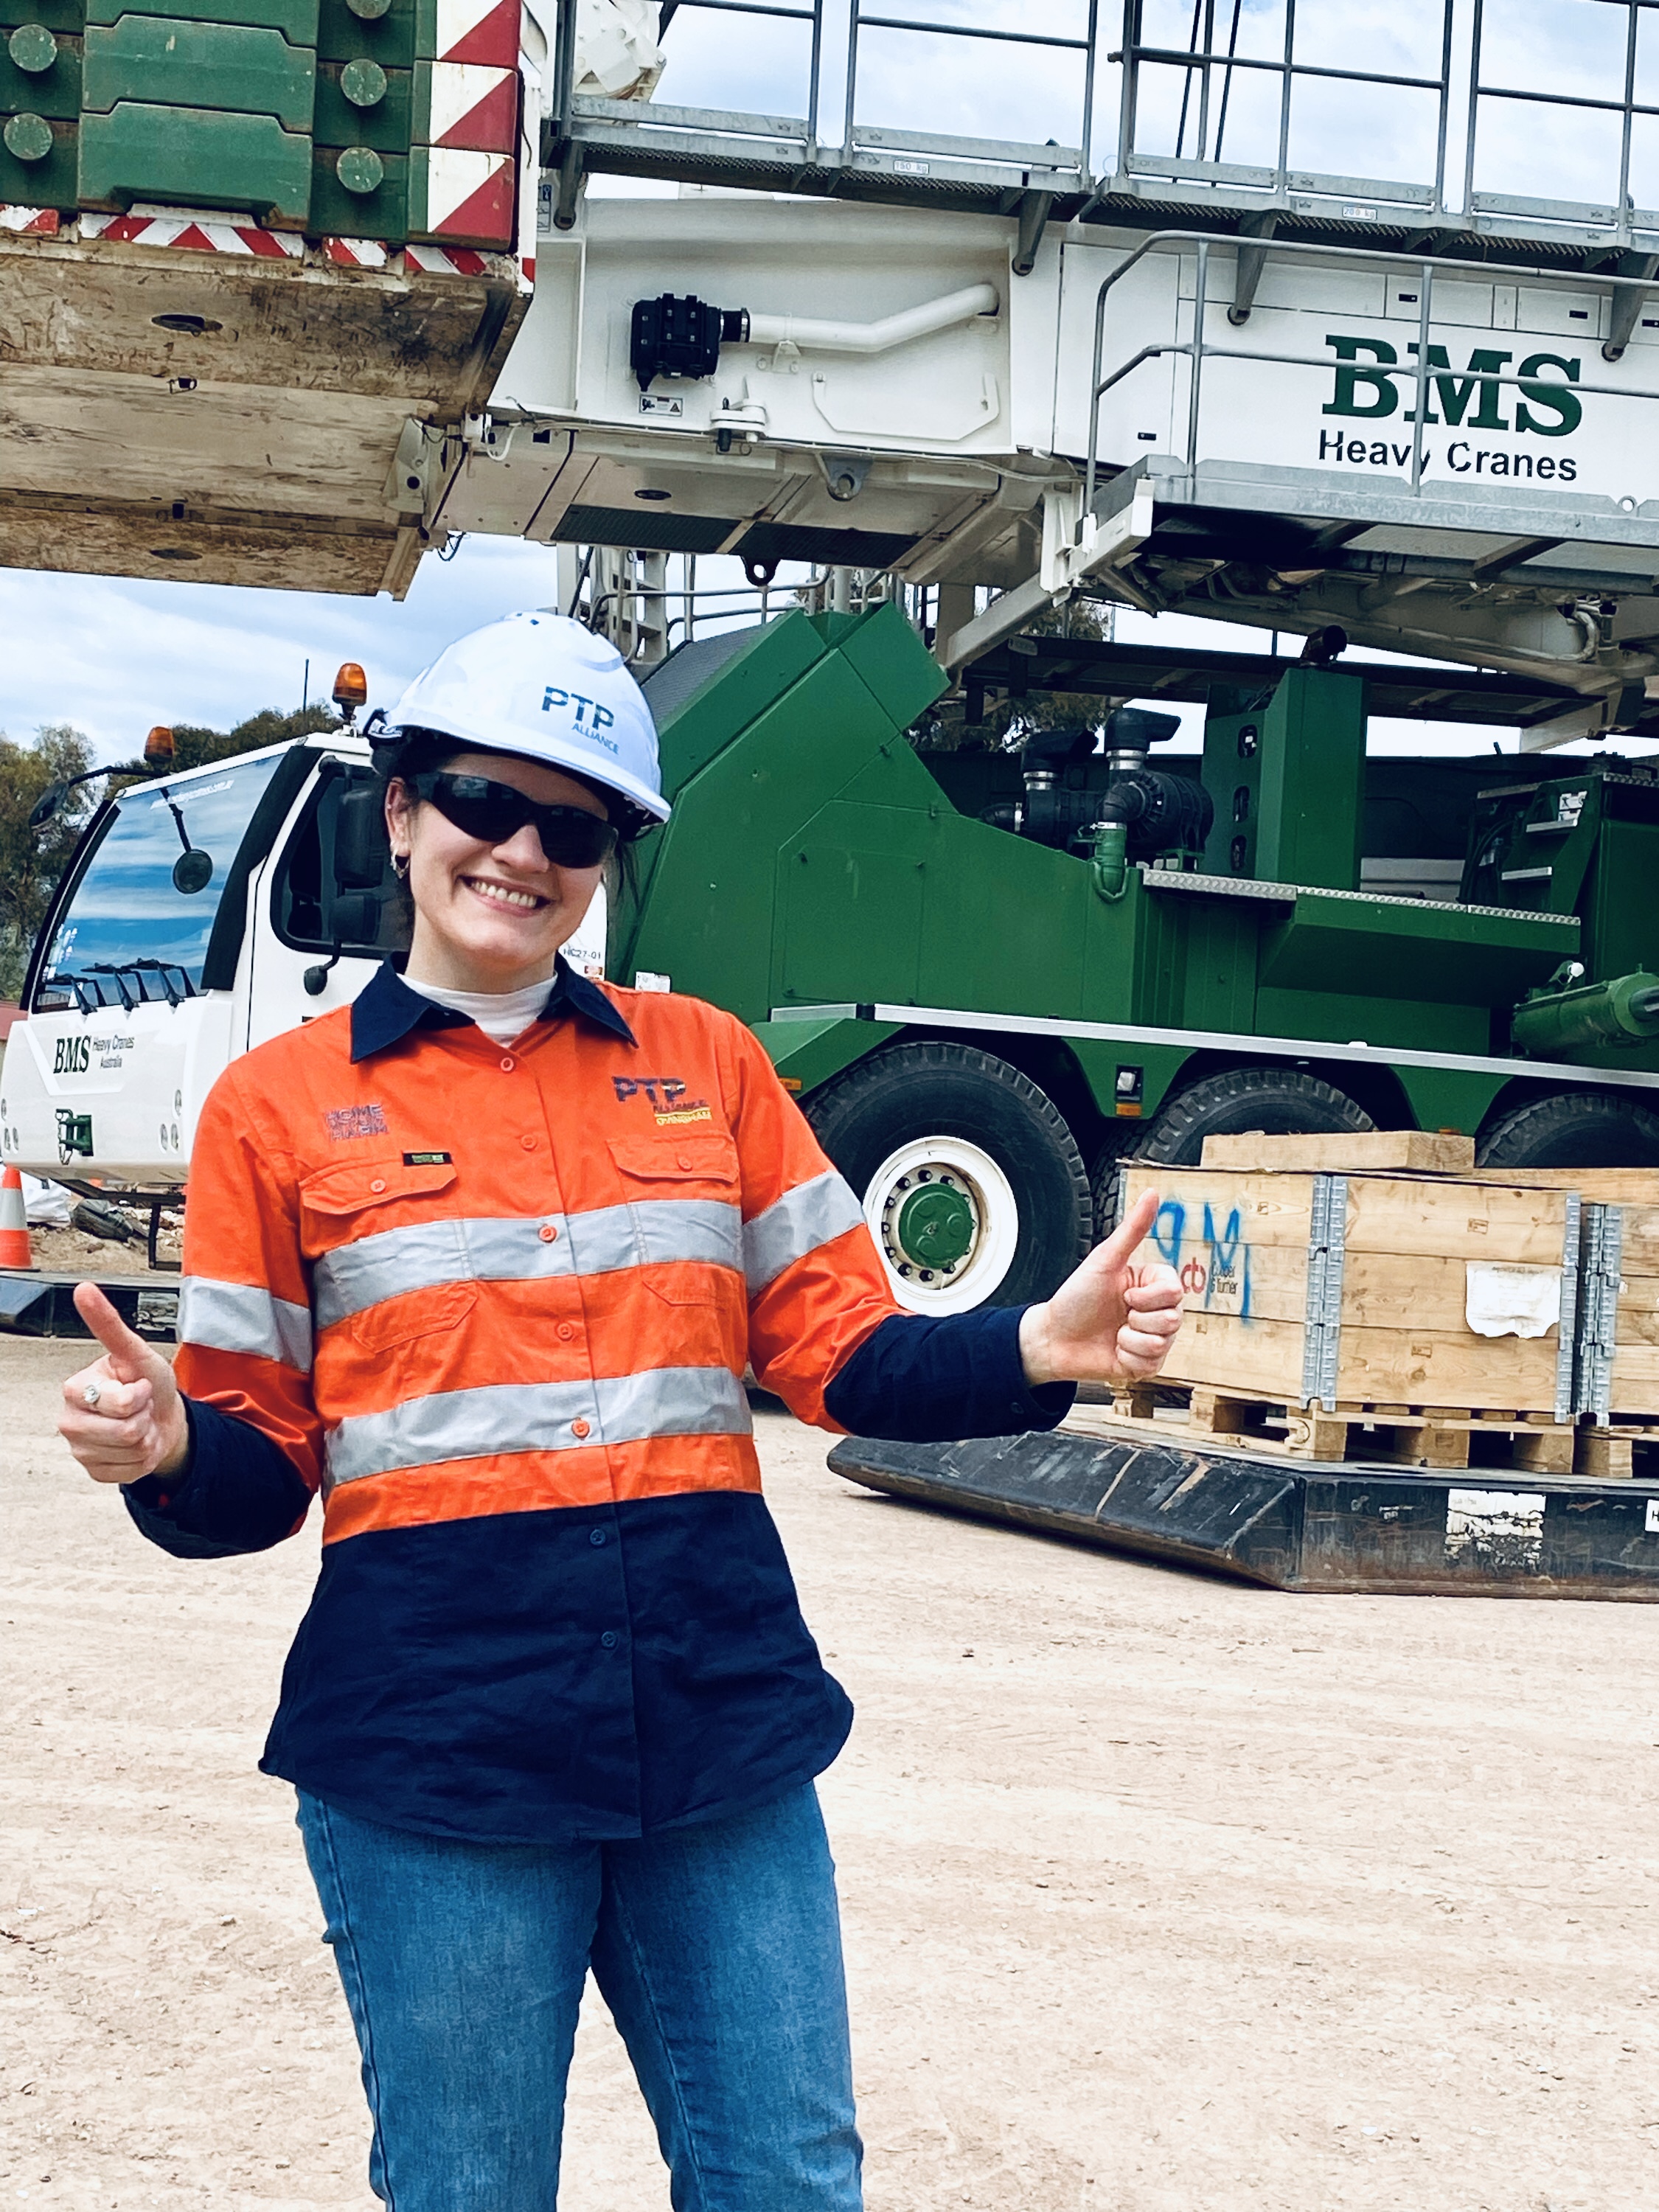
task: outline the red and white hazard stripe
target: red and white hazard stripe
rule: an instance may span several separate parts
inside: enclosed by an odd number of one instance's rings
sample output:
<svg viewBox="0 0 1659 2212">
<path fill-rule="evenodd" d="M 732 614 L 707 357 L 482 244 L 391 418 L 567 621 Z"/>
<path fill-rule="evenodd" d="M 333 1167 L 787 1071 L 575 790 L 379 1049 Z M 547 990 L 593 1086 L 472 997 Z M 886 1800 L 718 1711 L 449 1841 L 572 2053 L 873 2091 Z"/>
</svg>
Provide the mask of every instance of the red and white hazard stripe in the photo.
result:
<svg viewBox="0 0 1659 2212">
<path fill-rule="evenodd" d="M 417 124 L 418 143 L 410 150 L 410 230 L 443 244 L 512 250 L 515 239 L 519 178 L 520 0 L 435 0 L 434 55 L 423 72 L 426 112 Z"/>
<path fill-rule="evenodd" d="M 326 258 L 338 266 L 381 269 L 386 267 L 396 249 L 384 241 L 330 236 L 320 240 L 321 249 Z"/>
<path fill-rule="evenodd" d="M 394 270 L 401 251 L 404 270 L 418 273 L 533 283 L 533 204 L 522 212 L 519 254 L 514 254 L 514 169 L 512 156 L 475 149 L 416 147 L 413 160 L 427 193 L 423 228 L 437 238 L 408 244 L 330 235 L 317 241 L 316 251 L 335 267 Z M 173 248 L 252 258 L 304 260 L 308 248 L 302 234 L 253 226 L 230 212 L 137 205 L 125 216 L 84 214 L 64 225 L 59 211 L 0 203 L 0 234 L 76 234 L 87 240 Z"/>
<path fill-rule="evenodd" d="M 124 216 L 82 215 L 79 220 L 82 237 L 258 258 L 303 259 L 304 237 L 297 232 L 276 231 L 250 224 L 244 216 L 220 210 L 199 210 L 138 204 Z"/>
<path fill-rule="evenodd" d="M 497 276 L 513 266 L 507 257 L 458 246 L 443 247 L 429 242 L 411 242 L 404 248 L 404 264 L 408 270 L 422 273 L 465 276 Z"/>
<path fill-rule="evenodd" d="M 437 0 L 434 60 L 443 62 L 469 64 L 513 70 L 517 65 L 520 36 L 520 0 Z"/>
<path fill-rule="evenodd" d="M 514 243 L 515 166 L 511 154 L 434 146 L 414 148 L 410 153 L 410 229 L 438 240 L 510 249 Z"/>
<path fill-rule="evenodd" d="M 489 67 L 476 64 L 441 61 L 431 64 L 427 127 L 430 144 L 511 154 L 517 133 L 519 112 L 519 82 L 516 70 Z"/>
</svg>

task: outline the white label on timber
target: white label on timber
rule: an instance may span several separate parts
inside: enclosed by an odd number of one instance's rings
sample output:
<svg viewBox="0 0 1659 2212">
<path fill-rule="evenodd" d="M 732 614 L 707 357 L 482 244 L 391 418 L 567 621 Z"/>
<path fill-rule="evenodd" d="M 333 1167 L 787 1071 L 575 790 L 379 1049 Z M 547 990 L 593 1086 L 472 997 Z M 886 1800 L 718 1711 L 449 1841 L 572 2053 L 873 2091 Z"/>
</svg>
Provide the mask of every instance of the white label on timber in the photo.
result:
<svg viewBox="0 0 1659 2212">
<path fill-rule="evenodd" d="M 1561 1272 L 1555 1268 L 1470 1262 L 1466 1263 L 1466 1317 L 1468 1328 L 1476 1334 L 1489 1338 L 1512 1335 L 1524 1339 L 1543 1338 L 1559 1323 L 1561 1291 Z"/>
<path fill-rule="evenodd" d="M 1512 1571 L 1537 1572 L 1541 1565 L 1546 1499 L 1542 1494 L 1453 1488 L 1448 1493 L 1445 1553 L 1448 1565 L 1475 1565 Z"/>
<path fill-rule="evenodd" d="M 1659 1498 L 1650 1498 L 1646 1501 L 1645 1516 L 1645 1534 L 1659 1534 Z"/>
</svg>

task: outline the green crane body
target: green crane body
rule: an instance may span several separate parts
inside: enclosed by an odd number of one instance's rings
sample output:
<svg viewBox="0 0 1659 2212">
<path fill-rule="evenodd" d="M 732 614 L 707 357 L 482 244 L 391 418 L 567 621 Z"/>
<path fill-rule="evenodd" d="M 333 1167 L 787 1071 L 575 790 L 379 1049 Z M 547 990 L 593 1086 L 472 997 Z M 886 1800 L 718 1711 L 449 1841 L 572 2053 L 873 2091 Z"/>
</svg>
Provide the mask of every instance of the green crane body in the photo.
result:
<svg viewBox="0 0 1659 2212">
<path fill-rule="evenodd" d="M 1212 696 L 1201 770 L 1215 816 L 1205 850 L 1126 869 L 1115 897 L 1088 854 L 1054 848 L 979 817 L 1020 789 L 1019 761 L 1006 753 L 927 751 L 906 735 L 946 687 L 939 670 L 895 608 L 857 617 L 799 615 L 687 650 L 651 681 L 673 821 L 641 848 L 640 878 L 613 913 L 609 966 L 622 981 L 649 970 L 737 1012 L 761 1035 L 785 1079 L 805 1097 L 896 1034 L 945 1034 L 928 1014 L 957 1015 L 948 1033 L 973 1035 L 971 1016 L 1041 1023 L 1029 1036 L 1001 1026 L 982 1040 L 1045 1084 L 1087 1151 L 1133 1134 L 1109 1125 L 1146 1118 L 1197 1072 L 1268 1056 L 1321 1070 L 1320 1047 L 1380 1048 L 1341 1065 L 1341 1082 L 1379 1124 L 1477 1131 L 1502 1095 L 1527 1095 L 1529 1064 L 1510 1034 L 1514 1017 L 1543 1060 L 1659 1071 L 1659 1016 L 1640 994 L 1656 955 L 1650 887 L 1659 869 L 1659 783 L 1589 765 L 1480 798 L 1460 903 L 1370 895 L 1358 889 L 1366 717 L 1363 674 L 1311 667 L 1289 672 L 1271 697 Z M 1617 981 L 1623 1013 L 1583 1014 L 1586 989 Z M 1564 969 L 1577 1012 L 1553 1018 Z M 1091 1024 L 1132 1030 L 1121 1038 L 1063 1033 Z M 1413 1054 L 1485 1065 L 1413 1065 Z M 1077 773 L 1105 781 L 1100 758 Z"/>
</svg>

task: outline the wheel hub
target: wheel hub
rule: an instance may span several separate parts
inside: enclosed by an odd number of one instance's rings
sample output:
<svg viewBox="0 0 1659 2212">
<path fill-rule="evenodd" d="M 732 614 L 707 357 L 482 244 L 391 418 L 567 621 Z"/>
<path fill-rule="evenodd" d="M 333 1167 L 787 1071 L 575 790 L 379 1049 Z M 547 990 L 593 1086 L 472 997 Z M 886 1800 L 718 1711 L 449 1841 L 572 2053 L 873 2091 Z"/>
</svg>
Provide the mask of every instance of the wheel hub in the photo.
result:
<svg viewBox="0 0 1659 2212">
<path fill-rule="evenodd" d="M 985 1148 L 963 1138 L 937 1133 L 910 1139 L 890 1154 L 866 1185 L 863 1210 L 899 1303 L 912 1310 L 939 1313 L 967 1310 L 992 1297 L 1012 1263 L 1019 1237 L 1018 1209 L 1006 1173 Z"/>
<path fill-rule="evenodd" d="M 935 1269 L 954 1268 L 971 1250 L 978 1227 L 974 1206 L 953 1176 L 945 1173 L 935 1177 L 925 1168 L 918 1171 L 914 1188 L 901 1195 L 894 1231 L 896 1243 L 902 1256 L 917 1267 Z"/>
</svg>

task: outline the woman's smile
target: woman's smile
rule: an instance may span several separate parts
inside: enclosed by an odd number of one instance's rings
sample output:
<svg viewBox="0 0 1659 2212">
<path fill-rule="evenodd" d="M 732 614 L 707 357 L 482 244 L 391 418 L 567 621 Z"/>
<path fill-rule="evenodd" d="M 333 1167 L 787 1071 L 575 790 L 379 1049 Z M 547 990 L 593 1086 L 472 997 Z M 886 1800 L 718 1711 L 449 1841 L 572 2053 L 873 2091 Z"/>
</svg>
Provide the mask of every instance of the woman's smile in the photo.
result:
<svg viewBox="0 0 1659 2212">
<path fill-rule="evenodd" d="M 521 887 L 512 886 L 495 880 L 468 875 L 461 878 L 464 886 L 491 905 L 530 912 L 540 909 L 550 902 Z"/>
</svg>

